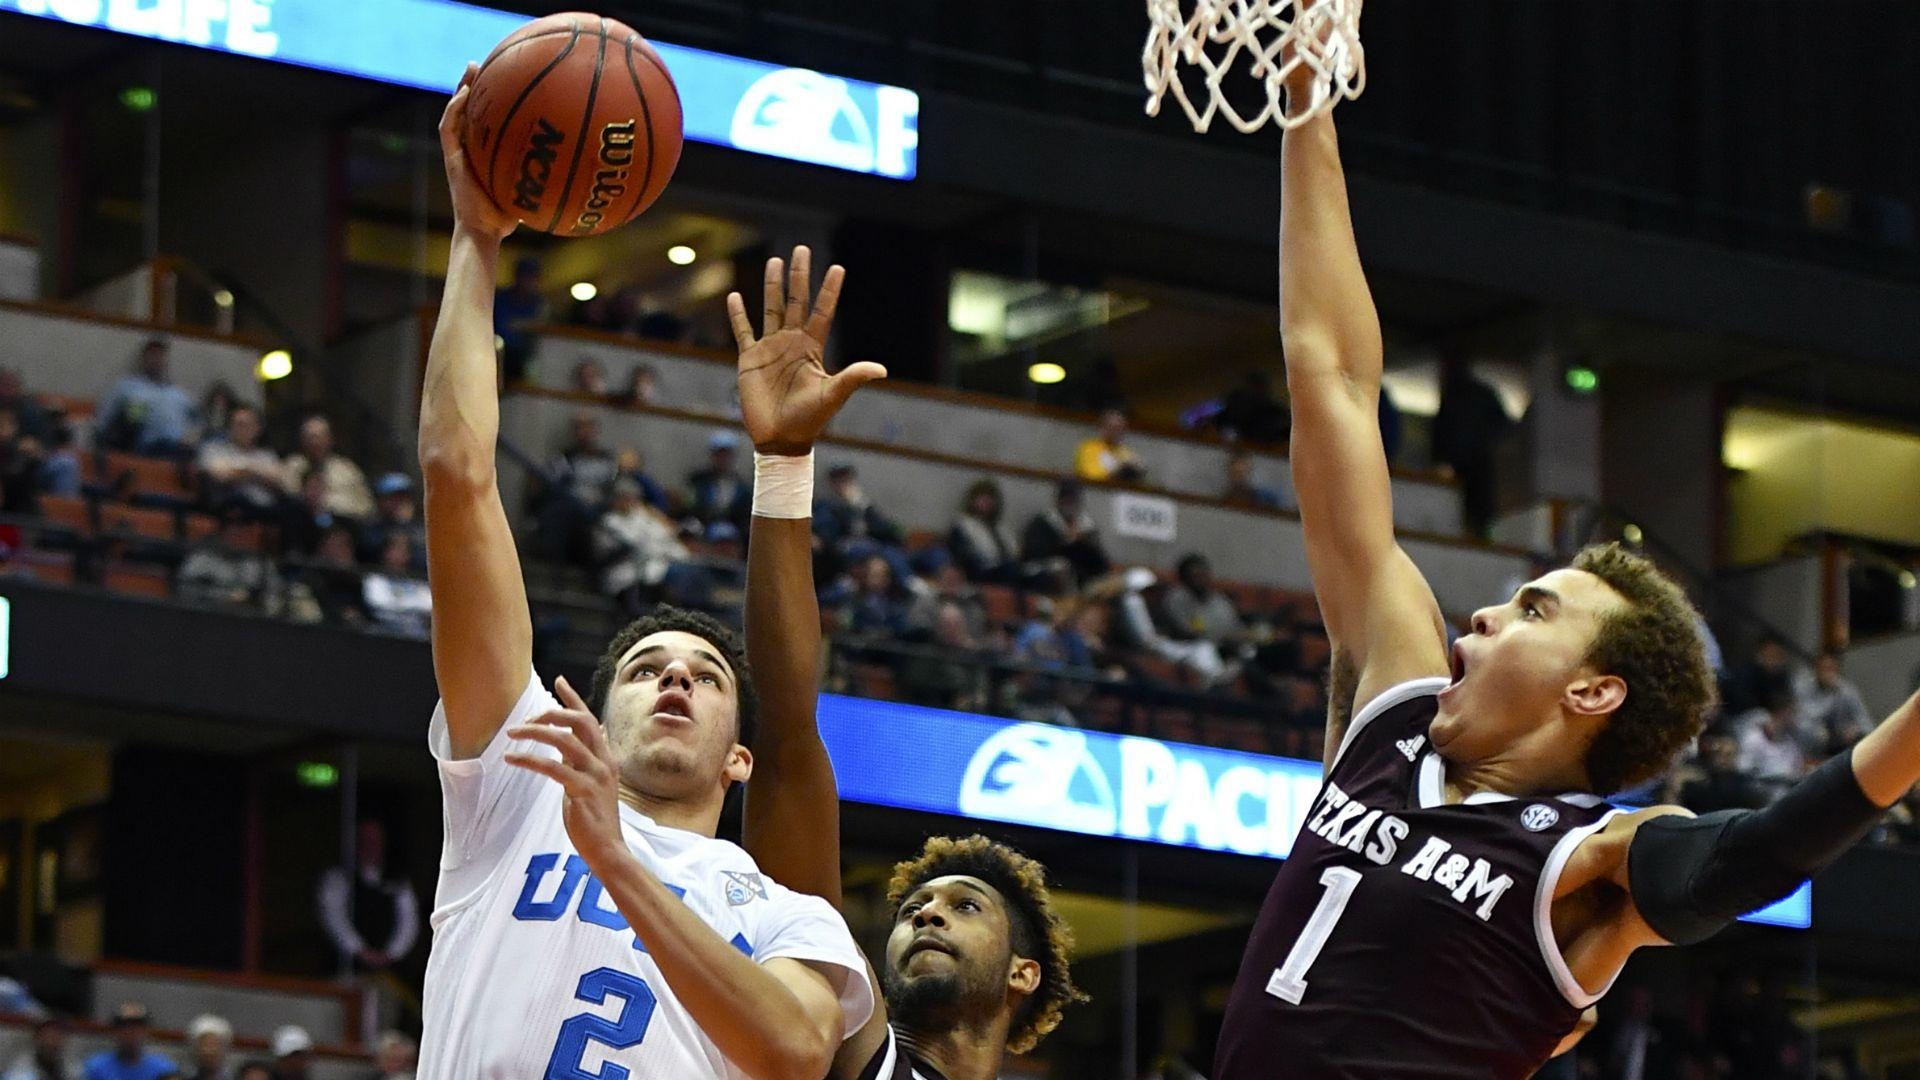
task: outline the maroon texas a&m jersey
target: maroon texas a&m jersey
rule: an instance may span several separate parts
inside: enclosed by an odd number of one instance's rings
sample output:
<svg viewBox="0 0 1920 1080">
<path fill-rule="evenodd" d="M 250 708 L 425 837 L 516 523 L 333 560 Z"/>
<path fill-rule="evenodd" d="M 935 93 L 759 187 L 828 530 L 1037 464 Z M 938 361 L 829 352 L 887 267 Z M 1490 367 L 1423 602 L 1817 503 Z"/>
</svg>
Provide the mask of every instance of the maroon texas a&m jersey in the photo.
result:
<svg viewBox="0 0 1920 1080">
<path fill-rule="evenodd" d="M 1553 937 L 1549 907 L 1560 871 L 1578 843 L 1616 813 L 1597 797 L 1583 794 L 1517 799 L 1483 791 L 1454 806 L 1444 799 L 1445 763 L 1426 740 L 1444 677 L 1402 683 L 1383 694 L 1354 718 L 1289 856 L 1277 875 L 1251 935 L 1228 1005 L 1213 1072 L 1215 1080 L 1381 1080 L 1385 1078 L 1524 1078 L 1532 1075 L 1595 999 L 1572 976 Z"/>
</svg>

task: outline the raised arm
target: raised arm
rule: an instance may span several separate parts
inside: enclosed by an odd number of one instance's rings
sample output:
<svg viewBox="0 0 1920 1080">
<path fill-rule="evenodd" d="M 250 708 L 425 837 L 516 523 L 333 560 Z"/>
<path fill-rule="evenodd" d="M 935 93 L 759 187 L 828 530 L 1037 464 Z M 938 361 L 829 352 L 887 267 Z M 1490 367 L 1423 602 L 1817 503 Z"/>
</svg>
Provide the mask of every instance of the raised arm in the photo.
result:
<svg viewBox="0 0 1920 1080">
<path fill-rule="evenodd" d="M 467 167 L 461 137 L 474 65 L 470 65 L 439 126 L 454 208 L 455 224 L 444 295 L 428 357 L 419 430 L 419 453 L 424 478 L 429 577 L 433 600 L 432 651 L 438 688 L 444 702 L 454 757 L 471 759 L 485 749 L 528 684 L 531 667 L 531 622 L 515 543 L 498 490 L 495 460 L 499 410 L 491 309 L 501 240 L 518 224 L 495 208 L 479 189 Z"/>
<path fill-rule="evenodd" d="M 834 773 L 815 721 L 822 639 L 812 571 L 811 530 L 814 440 L 856 388 L 887 373 L 878 364 L 856 364 L 836 375 L 827 375 L 822 354 L 844 278 L 842 267 L 831 266 L 810 309 L 810 251 L 798 246 L 787 269 L 777 257 L 766 264 L 762 336 L 756 339 L 741 295 L 728 297 L 729 315 L 740 351 L 738 382 L 744 422 L 756 449 L 755 503 L 750 542 L 746 611 L 747 653 L 761 684 L 780 690 L 763 698 L 754 774 L 745 800 L 744 845 L 763 871 L 787 887 L 841 904 L 839 809 Z"/>
<path fill-rule="evenodd" d="M 1284 139 L 1280 269 L 1282 333 L 1292 411 L 1291 462 L 1316 596 L 1335 651 L 1351 664 L 1356 684 L 1347 717 L 1395 682 L 1448 671 L 1443 622 L 1430 588 L 1394 539 L 1389 472 L 1380 435 L 1377 409 L 1383 358 L 1381 331 L 1355 243 L 1336 135 L 1331 118 L 1325 115 L 1286 134 Z M 1339 710 L 1330 712 L 1326 755 L 1331 763 L 1347 725 Z"/>
</svg>

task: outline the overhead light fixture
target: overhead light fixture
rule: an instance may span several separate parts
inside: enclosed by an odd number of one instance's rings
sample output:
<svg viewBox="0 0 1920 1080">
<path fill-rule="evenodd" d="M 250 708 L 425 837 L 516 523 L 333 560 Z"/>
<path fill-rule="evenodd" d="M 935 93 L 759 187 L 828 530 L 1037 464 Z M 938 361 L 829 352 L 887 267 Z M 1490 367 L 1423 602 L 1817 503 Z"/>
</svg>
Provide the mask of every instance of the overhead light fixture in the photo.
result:
<svg viewBox="0 0 1920 1080">
<path fill-rule="evenodd" d="M 257 378 L 261 381 L 275 381 L 290 375 L 293 368 L 292 356 L 289 351 L 282 349 L 266 353 L 259 360 L 256 370 Z"/>
<path fill-rule="evenodd" d="M 329 763 L 314 761 L 306 761 L 298 764 L 295 770 L 295 778 L 302 786 L 319 789 L 332 788 L 339 783 L 339 772 L 337 767 Z"/>
<path fill-rule="evenodd" d="M 1587 394 L 1594 392 L 1598 388 L 1599 377 L 1594 369 L 1583 366 L 1568 367 L 1565 373 L 1566 385 L 1576 393 Z"/>
<path fill-rule="evenodd" d="M 696 261 L 697 253 L 692 247 L 685 245 L 674 245 L 667 250 L 667 258 L 673 265 L 684 266 L 689 265 Z"/>
<path fill-rule="evenodd" d="M 235 302 L 235 298 L 232 292 L 224 288 L 216 288 L 212 294 L 212 298 L 217 307 L 224 309 L 232 308 Z"/>
<path fill-rule="evenodd" d="M 1636 524 L 1628 523 L 1622 527 L 1622 538 L 1631 545 L 1640 545 L 1644 539 L 1643 530 Z"/>
<path fill-rule="evenodd" d="M 1061 365 L 1049 362 L 1040 362 L 1030 366 L 1027 373 L 1030 380 L 1034 383 L 1042 385 L 1051 385 L 1063 382 L 1066 377 L 1066 371 Z"/>
<path fill-rule="evenodd" d="M 1916 574 L 1910 570 L 1902 570 L 1898 576 L 1898 583 L 1902 589 L 1911 590 L 1920 585 L 1920 578 L 1916 578 Z"/>
<path fill-rule="evenodd" d="M 590 282 L 582 281 L 573 284 L 569 291 L 571 296 L 574 300 L 582 303 L 593 300 L 598 294 L 597 286 Z"/>
<path fill-rule="evenodd" d="M 119 101 L 130 112 L 143 113 L 151 111 L 157 103 L 157 94 L 152 88 L 141 86 L 130 86 L 120 90 Z"/>
</svg>

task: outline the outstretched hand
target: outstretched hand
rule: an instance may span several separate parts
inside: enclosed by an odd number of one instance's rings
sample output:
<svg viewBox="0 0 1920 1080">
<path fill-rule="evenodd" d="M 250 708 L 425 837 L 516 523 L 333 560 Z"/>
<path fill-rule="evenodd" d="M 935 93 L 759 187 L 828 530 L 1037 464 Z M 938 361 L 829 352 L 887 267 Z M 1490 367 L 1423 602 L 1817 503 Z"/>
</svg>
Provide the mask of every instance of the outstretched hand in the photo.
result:
<svg viewBox="0 0 1920 1080">
<path fill-rule="evenodd" d="M 601 724 L 563 676 L 555 680 L 555 691 L 563 706 L 507 730 L 511 738 L 543 743 L 559 751 L 560 759 L 524 752 L 508 752 L 506 762 L 550 778 L 564 787 L 563 819 L 573 846 L 598 874 L 606 860 L 629 852 L 621 828 L 618 793 L 618 768 Z"/>
<path fill-rule="evenodd" d="M 469 62 L 453 96 L 450 100 L 439 123 L 439 133 L 454 211 L 456 230 L 463 229 L 498 240 L 513 232 L 519 219 L 500 210 L 482 188 L 473 172 L 465 151 L 465 135 L 473 83 L 480 65 Z"/>
<path fill-rule="evenodd" d="M 887 377 L 886 368 L 871 362 L 856 363 L 830 376 L 822 358 L 845 275 L 842 266 L 831 266 L 825 274 L 817 300 L 810 301 L 810 250 L 803 245 L 794 249 L 790 270 L 778 257 L 767 261 L 762 332 L 756 340 L 741 293 L 728 295 L 728 313 L 739 350 L 738 383 L 744 424 L 756 449 L 764 454 L 803 456 L 845 402 L 861 385 Z"/>
</svg>

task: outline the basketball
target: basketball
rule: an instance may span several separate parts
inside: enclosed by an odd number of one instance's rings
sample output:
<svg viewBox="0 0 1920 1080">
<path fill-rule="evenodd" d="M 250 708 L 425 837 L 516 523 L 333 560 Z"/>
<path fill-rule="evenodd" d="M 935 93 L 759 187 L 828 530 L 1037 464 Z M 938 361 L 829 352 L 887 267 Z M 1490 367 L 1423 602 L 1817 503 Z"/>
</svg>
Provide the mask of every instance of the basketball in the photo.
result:
<svg viewBox="0 0 1920 1080">
<path fill-rule="evenodd" d="M 473 172 L 496 205 L 538 231 L 573 237 L 596 235 L 626 224 L 652 204 L 666 186 L 678 162 L 683 140 L 681 103 L 673 79 L 654 49 L 636 31 L 613 19 L 585 13 L 561 13 L 530 22 L 502 41 L 486 59 L 471 88 L 465 146 Z"/>
</svg>

